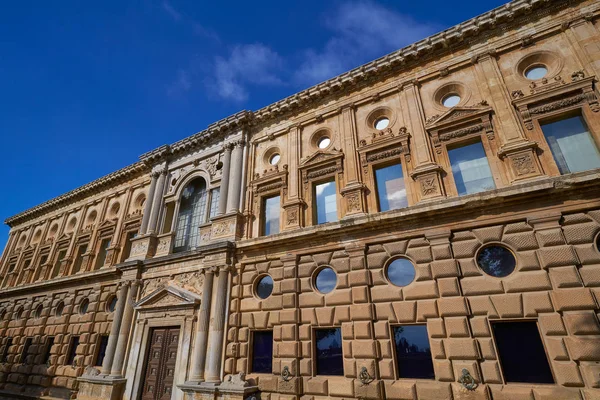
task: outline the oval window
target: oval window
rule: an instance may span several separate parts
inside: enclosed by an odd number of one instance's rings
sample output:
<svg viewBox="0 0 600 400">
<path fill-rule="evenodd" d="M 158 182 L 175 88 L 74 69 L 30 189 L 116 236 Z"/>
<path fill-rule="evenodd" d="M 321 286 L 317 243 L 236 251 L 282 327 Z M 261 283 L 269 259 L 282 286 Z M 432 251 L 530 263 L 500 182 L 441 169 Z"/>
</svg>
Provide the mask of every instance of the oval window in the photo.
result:
<svg viewBox="0 0 600 400">
<path fill-rule="evenodd" d="M 516 259 L 512 252 L 504 246 L 496 245 L 489 245 L 480 250 L 477 256 L 477 265 L 487 274 L 494 277 L 503 277 L 507 276 L 513 272 L 516 266 Z"/>
<path fill-rule="evenodd" d="M 337 283 L 337 276 L 333 269 L 329 267 L 325 267 L 318 272 L 315 279 L 315 286 L 318 291 L 324 294 L 331 292 L 336 287 Z"/>
<path fill-rule="evenodd" d="M 388 118 L 386 117 L 382 117 L 375 122 L 375 128 L 378 130 L 382 130 L 388 127 L 390 122 Z"/>
<path fill-rule="evenodd" d="M 328 147 L 331 143 L 331 139 L 330 138 L 325 136 L 325 137 L 320 138 L 318 142 L 318 146 L 320 149 L 324 149 Z"/>
<path fill-rule="evenodd" d="M 454 107 L 460 103 L 461 98 L 459 95 L 455 94 L 450 94 L 446 96 L 445 96 L 442 101 L 443 106 L 450 108 Z"/>
<path fill-rule="evenodd" d="M 107 304 L 107 311 L 110 312 L 114 312 L 116 308 L 117 302 L 117 298 L 116 296 L 112 296 L 112 297 Z"/>
<path fill-rule="evenodd" d="M 79 314 L 83 315 L 87 313 L 89 304 L 89 300 L 87 298 L 83 300 L 82 300 L 80 304 L 79 310 Z"/>
<path fill-rule="evenodd" d="M 23 315 L 23 311 L 24 311 L 22 307 L 17 313 L 16 316 L 16 320 L 20 320 L 21 319 Z"/>
<path fill-rule="evenodd" d="M 39 318 L 42 316 L 43 309 L 43 305 L 41 304 L 39 304 L 34 313 L 34 318 L 38 319 Z"/>
<path fill-rule="evenodd" d="M 269 163 L 272 165 L 276 165 L 280 160 L 280 154 L 276 153 L 269 158 Z"/>
<path fill-rule="evenodd" d="M 598 234 L 596 238 L 596 247 L 599 252 L 600 252 L 600 234 Z"/>
<path fill-rule="evenodd" d="M 266 275 L 259 280 L 256 286 L 256 294 L 260 299 L 264 299 L 268 298 L 271 294 L 273 290 L 273 279 L 268 275 Z"/>
<path fill-rule="evenodd" d="M 546 76 L 548 72 L 547 68 L 544 66 L 540 65 L 536 65 L 529 68 L 524 73 L 526 78 L 532 80 L 537 80 L 542 78 Z"/>
<path fill-rule="evenodd" d="M 58 304 L 56 308 L 55 315 L 58 317 L 62 316 L 64 309 L 64 303 L 62 302 Z"/>
<path fill-rule="evenodd" d="M 413 282 L 416 273 L 415 268 L 412 262 L 405 258 L 397 258 L 390 263 L 387 268 L 386 273 L 388 279 L 393 285 L 401 287 L 406 286 Z"/>
</svg>

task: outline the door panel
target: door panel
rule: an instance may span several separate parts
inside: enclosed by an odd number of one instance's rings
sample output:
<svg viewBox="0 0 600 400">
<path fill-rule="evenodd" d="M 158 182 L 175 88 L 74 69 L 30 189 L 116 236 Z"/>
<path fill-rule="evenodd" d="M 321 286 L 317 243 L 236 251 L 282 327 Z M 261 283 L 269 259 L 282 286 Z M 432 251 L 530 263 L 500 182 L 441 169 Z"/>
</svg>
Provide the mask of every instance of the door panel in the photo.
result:
<svg viewBox="0 0 600 400">
<path fill-rule="evenodd" d="M 147 352 L 143 386 L 140 399 L 143 400 L 170 400 L 174 381 L 174 376 L 176 360 L 178 351 L 179 331 L 179 327 L 171 328 L 153 328 L 150 333 L 150 341 Z"/>
</svg>

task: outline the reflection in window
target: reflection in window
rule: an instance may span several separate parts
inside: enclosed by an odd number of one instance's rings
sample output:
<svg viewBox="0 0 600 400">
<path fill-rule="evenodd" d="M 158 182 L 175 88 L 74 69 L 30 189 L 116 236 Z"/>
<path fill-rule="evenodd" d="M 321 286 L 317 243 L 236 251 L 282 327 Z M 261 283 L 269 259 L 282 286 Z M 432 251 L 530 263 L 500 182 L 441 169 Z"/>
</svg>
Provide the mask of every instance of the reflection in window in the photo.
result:
<svg viewBox="0 0 600 400">
<path fill-rule="evenodd" d="M 337 221 L 336 185 L 334 180 L 331 181 L 315 185 L 316 212 L 317 224 L 320 224 L 330 222 Z"/>
<path fill-rule="evenodd" d="M 111 242 L 110 239 L 105 239 L 101 241 L 99 252 L 96 261 L 95 266 L 95 270 L 97 270 L 103 267 L 105 262 L 108 250 L 109 247 Z"/>
<path fill-rule="evenodd" d="M 452 149 L 447 152 L 449 157 L 458 195 L 465 195 L 495 189 L 495 186 L 485 152 L 481 142 L 477 142 L 472 144 Z"/>
<path fill-rule="evenodd" d="M 343 375 L 343 362 L 342 347 L 341 328 L 333 328 L 331 329 L 315 329 L 316 355 L 316 375 Z"/>
<path fill-rule="evenodd" d="M 317 274 L 315 280 L 315 285 L 318 291 L 324 294 L 331 292 L 335 288 L 337 284 L 337 276 L 333 269 L 327 267 L 320 270 Z"/>
<path fill-rule="evenodd" d="M 398 374 L 400 378 L 426 379 L 435 379 L 427 328 L 425 325 L 406 325 L 394 327 L 394 338 L 398 370 Z"/>
<path fill-rule="evenodd" d="M 403 177 L 403 173 L 401 164 L 396 164 L 386 167 L 380 168 L 375 170 L 376 183 L 379 206 L 379 211 L 385 211 L 407 207 L 408 206 L 406 189 Z"/>
<path fill-rule="evenodd" d="M 506 383 L 514 382 L 531 383 L 554 383 L 554 381 L 537 326 L 536 322 L 532 321 L 522 321 L 520 322 L 502 322 L 492 323 L 492 328 L 499 355 L 500 363 Z"/>
<path fill-rule="evenodd" d="M 211 190 L 211 199 L 210 206 L 209 219 L 212 218 L 217 214 L 219 205 L 220 195 L 220 188 L 216 188 Z"/>
<path fill-rule="evenodd" d="M 73 267 L 72 272 L 74 274 L 80 271 L 82 265 L 84 252 L 85 253 L 87 250 L 87 244 L 79 246 L 76 257 Z"/>
<path fill-rule="evenodd" d="M 482 249 L 477 256 L 477 263 L 482 270 L 490 276 L 499 277 L 506 277 L 514 271 L 516 264 L 516 260 L 512 252 L 503 246 L 495 245 L 489 245 Z"/>
<path fill-rule="evenodd" d="M 101 335 L 99 340 L 97 353 L 96 358 L 94 365 L 97 366 L 102 366 L 103 361 L 105 357 L 107 345 L 108 345 L 108 340 L 109 336 L 107 335 Z"/>
<path fill-rule="evenodd" d="M 256 373 L 272 373 L 273 344 L 273 331 L 254 331 L 252 334 L 252 359 L 251 372 Z"/>
<path fill-rule="evenodd" d="M 273 279 L 268 275 L 267 275 L 262 278 L 259 281 L 256 286 L 256 294 L 259 298 L 264 299 L 268 298 L 271 294 L 273 290 Z"/>
<path fill-rule="evenodd" d="M 279 233 L 280 227 L 280 196 L 274 196 L 263 199 L 263 234 L 266 236 Z"/>
<path fill-rule="evenodd" d="M 391 283 L 395 285 L 400 287 L 405 286 L 409 284 L 414 280 L 416 272 L 414 266 L 411 261 L 405 258 L 399 258 L 392 261 L 388 266 L 386 271 L 388 279 Z"/>
<path fill-rule="evenodd" d="M 561 174 L 565 174 L 593 169 L 600 168 L 600 153 L 594 141 L 589 132 L 584 120 L 581 116 L 577 116 L 550 123 L 541 125 L 545 137 Z"/>
<path fill-rule="evenodd" d="M 180 207 L 177 221 L 177 225 L 174 248 L 175 252 L 187 251 L 197 246 L 199 237 L 199 226 L 206 221 L 206 217 L 207 193 L 205 181 L 201 178 L 197 178 L 190 182 L 183 190 L 180 201 Z"/>
</svg>

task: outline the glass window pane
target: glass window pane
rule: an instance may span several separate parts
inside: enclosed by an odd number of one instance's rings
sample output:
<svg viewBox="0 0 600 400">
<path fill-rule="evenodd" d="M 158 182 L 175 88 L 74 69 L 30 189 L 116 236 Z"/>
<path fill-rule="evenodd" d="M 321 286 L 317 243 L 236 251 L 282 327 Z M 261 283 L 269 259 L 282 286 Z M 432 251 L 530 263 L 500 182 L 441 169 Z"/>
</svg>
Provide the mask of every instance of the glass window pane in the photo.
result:
<svg viewBox="0 0 600 400">
<path fill-rule="evenodd" d="M 273 343 L 273 331 L 253 331 L 252 352 L 252 360 L 251 371 L 255 373 L 272 373 Z"/>
<path fill-rule="evenodd" d="M 324 294 L 331 292 L 335 288 L 337 284 L 337 276 L 335 272 L 334 272 L 332 268 L 327 267 L 319 271 L 316 277 L 315 282 L 316 287 L 318 291 Z"/>
<path fill-rule="evenodd" d="M 207 194 L 206 185 L 203 179 L 199 178 L 192 181 L 185 187 L 181 195 L 179 214 L 177 218 L 177 224 L 174 249 L 176 252 L 189 250 L 198 245 L 199 235 L 199 226 L 206 222 Z"/>
<path fill-rule="evenodd" d="M 448 151 L 448 155 L 450 160 L 453 175 L 459 195 L 470 194 L 495 189 L 495 186 L 485 152 L 481 143 L 477 142 L 472 144 L 456 148 Z"/>
<path fill-rule="evenodd" d="M 213 217 L 217 214 L 218 210 L 220 195 L 220 188 L 216 188 L 211 190 L 211 201 L 210 208 L 209 219 Z"/>
<path fill-rule="evenodd" d="M 321 184 L 315 185 L 315 192 L 317 212 L 317 224 L 321 224 L 323 223 L 337 221 L 337 217 L 336 188 L 335 181 L 330 181 Z"/>
<path fill-rule="evenodd" d="M 426 325 L 407 325 L 394 327 L 394 336 L 399 378 L 435 379 L 428 334 Z"/>
<path fill-rule="evenodd" d="M 341 328 L 334 328 L 332 329 L 319 329 L 315 330 L 316 351 L 316 371 L 317 375 L 343 375 L 343 364 L 342 347 Z"/>
<path fill-rule="evenodd" d="M 477 264 L 486 274 L 496 277 L 506 277 L 514 271 L 516 264 L 516 260 L 512 252 L 503 246 L 495 245 L 489 245 L 480 251 L 477 258 Z"/>
<path fill-rule="evenodd" d="M 596 145 L 588 130 L 587 126 L 581 116 L 577 116 L 546 124 L 541 125 L 544 134 L 561 174 L 571 173 L 593 169 L 600 168 L 600 154 Z"/>
<path fill-rule="evenodd" d="M 400 164 L 393 165 L 375 170 L 376 181 L 379 206 L 379 211 L 385 211 L 407 207 L 408 205 L 406 189 L 404 181 L 402 168 Z"/>
<path fill-rule="evenodd" d="M 411 283 L 414 279 L 416 274 L 415 269 L 413 263 L 409 260 L 405 258 L 399 258 L 394 260 L 388 265 L 387 270 L 387 276 L 390 282 L 395 285 L 402 287 L 407 285 Z"/>
<path fill-rule="evenodd" d="M 506 322 L 492 323 L 492 328 L 498 350 L 501 365 L 506 382 L 543 383 L 554 383 L 554 381 L 540 336 L 536 322 L 532 321 L 525 321 L 523 322 Z"/>
<path fill-rule="evenodd" d="M 280 225 L 280 196 L 273 196 L 275 197 L 266 198 L 264 201 L 264 224 L 263 229 L 264 235 L 268 235 L 275 234 L 279 233 Z"/>
<path fill-rule="evenodd" d="M 267 275 L 260 279 L 256 286 L 256 293 L 259 298 L 264 299 L 268 298 L 271 294 L 273 290 L 273 279 L 268 275 Z"/>
</svg>

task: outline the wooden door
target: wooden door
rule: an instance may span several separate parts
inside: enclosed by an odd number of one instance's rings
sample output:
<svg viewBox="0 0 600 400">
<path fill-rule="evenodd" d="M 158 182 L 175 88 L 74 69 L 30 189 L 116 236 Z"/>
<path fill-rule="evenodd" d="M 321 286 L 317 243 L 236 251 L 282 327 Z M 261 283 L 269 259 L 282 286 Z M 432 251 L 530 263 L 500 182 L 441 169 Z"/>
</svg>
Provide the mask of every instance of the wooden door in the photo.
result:
<svg viewBox="0 0 600 400">
<path fill-rule="evenodd" d="M 174 382 L 175 367 L 178 350 L 179 335 L 180 327 L 172 327 L 168 328 L 153 328 L 150 333 L 150 341 L 146 358 L 143 388 L 141 395 L 141 400 L 170 400 Z"/>
</svg>

